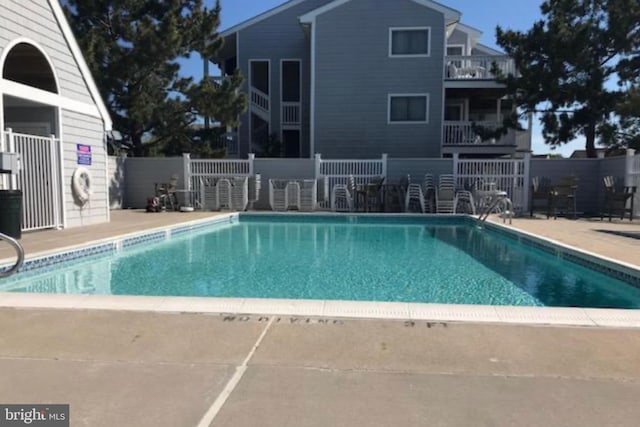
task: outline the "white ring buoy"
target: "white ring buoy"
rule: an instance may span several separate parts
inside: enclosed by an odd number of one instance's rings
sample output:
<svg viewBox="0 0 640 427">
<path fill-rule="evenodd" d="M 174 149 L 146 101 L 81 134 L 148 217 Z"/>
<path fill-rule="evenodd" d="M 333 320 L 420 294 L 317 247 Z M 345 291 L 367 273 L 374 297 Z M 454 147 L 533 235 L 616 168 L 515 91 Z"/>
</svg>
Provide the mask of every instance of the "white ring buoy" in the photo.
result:
<svg viewBox="0 0 640 427">
<path fill-rule="evenodd" d="M 83 167 L 78 167 L 74 172 L 72 178 L 72 189 L 77 199 L 84 205 L 89 199 L 91 195 L 91 176 L 90 171 Z"/>
</svg>

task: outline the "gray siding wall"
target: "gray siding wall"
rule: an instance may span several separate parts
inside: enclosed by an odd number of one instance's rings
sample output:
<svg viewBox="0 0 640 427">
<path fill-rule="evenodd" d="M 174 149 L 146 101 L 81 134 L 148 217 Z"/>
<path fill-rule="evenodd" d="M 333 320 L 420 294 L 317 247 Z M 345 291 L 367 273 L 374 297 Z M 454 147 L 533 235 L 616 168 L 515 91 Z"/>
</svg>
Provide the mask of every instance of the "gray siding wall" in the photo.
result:
<svg viewBox="0 0 640 427">
<path fill-rule="evenodd" d="M 65 210 L 68 227 L 74 227 L 108 221 L 108 195 L 106 175 L 106 151 L 102 119 L 96 118 L 64 110 L 62 112 L 64 181 L 63 185 L 66 201 Z M 92 165 L 85 167 L 92 173 L 91 186 L 92 194 L 89 200 L 84 206 L 80 206 L 74 199 L 71 186 L 73 172 L 77 167 L 77 157 L 76 144 L 85 144 L 91 146 L 92 158 Z"/>
<path fill-rule="evenodd" d="M 353 0 L 318 17 L 316 33 L 316 90 L 315 151 L 327 158 L 378 158 L 383 152 L 395 157 L 440 157 L 443 87 L 444 15 L 409 0 L 376 2 L 374 7 L 369 0 Z M 431 27 L 431 56 L 424 58 L 389 58 L 389 27 Z M 388 95 L 392 93 L 426 93 L 430 95 L 428 124 L 388 124 Z"/>
<path fill-rule="evenodd" d="M 249 65 L 249 59 L 259 59 L 270 60 L 271 133 L 280 134 L 280 72 L 280 59 L 301 59 L 302 105 L 302 127 L 301 131 L 302 149 L 301 155 L 305 157 L 309 156 L 310 71 L 310 56 L 309 39 L 305 35 L 298 18 L 302 15 L 327 3 L 332 0 L 308 0 L 240 31 L 238 35 L 240 51 L 240 69 L 246 81 L 244 90 L 248 93 Z M 240 148 L 241 158 L 245 158 L 250 149 L 249 111 L 241 116 L 242 125 L 240 129 Z"/>
<path fill-rule="evenodd" d="M 270 209 L 269 202 L 269 179 L 315 179 L 315 163 L 314 159 L 256 159 L 254 163 L 255 174 L 256 173 L 261 175 L 261 188 L 259 200 L 254 205 L 254 209 Z"/>
<path fill-rule="evenodd" d="M 448 44 L 459 45 L 464 45 L 466 51 L 466 48 L 468 40 L 468 35 L 465 33 L 459 30 L 454 30 L 447 42 Z"/>
<path fill-rule="evenodd" d="M 125 171 L 126 157 L 122 156 L 123 157 L 108 156 L 109 205 L 110 209 L 122 209 L 125 205 Z"/>
<path fill-rule="evenodd" d="M 7 44 L 18 37 L 26 37 L 40 44 L 52 60 L 58 79 L 60 94 L 69 98 L 87 103 L 93 103 L 90 93 L 60 29 L 47 0 L 2 0 L 0 23 L 0 49 L 4 49 Z"/>
<path fill-rule="evenodd" d="M 124 199 L 126 208 L 142 209 L 146 207 L 147 198 L 154 196 L 155 187 L 154 183 L 167 183 L 173 174 L 179 175 L 178 188 L 184 188 L 184 165 L 182 157 L 172 157 L 170 158 L 127 158 L 125 162 L 124 172 L 126 179 L 126 186 Z"/>
</svg>

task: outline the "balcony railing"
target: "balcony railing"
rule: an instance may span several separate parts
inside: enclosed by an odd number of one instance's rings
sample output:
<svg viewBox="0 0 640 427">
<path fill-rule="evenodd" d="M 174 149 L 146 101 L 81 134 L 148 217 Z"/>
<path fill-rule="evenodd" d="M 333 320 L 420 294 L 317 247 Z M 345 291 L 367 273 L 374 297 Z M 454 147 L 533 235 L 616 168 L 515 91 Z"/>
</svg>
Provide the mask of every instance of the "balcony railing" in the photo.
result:
<svg viewBox="0 0 640 427">
<path fill-rule="evenodd" d="M 509 130 L 508 133 L 500 138 L 494 138 L 485 140 L 474 130 L 480 127 L 489 130 L 495 130 L 501 125 L 496 122 L 463 122 L 445 121 L 443 124 L 443 146 L 490 146 L 494 145 L 513 146 L 527 145 L 528 137 L 528 130 L 523 131 Z"/>
<path fill-rule="evenodd" d="M 299 126 L 301 123 L 300 102 L 282 102 L 281 105 L 282 111 L 281 115 L 282 125 Z"/>
<path fill-rule="evenodd" d="M 494 80 L 496 76 L 492 73 L 492 69 L 494 62 L 503 75 L 516 74 L 516 68 L 513 59 L 505 55 L 495 55 L 493 56 L 487 55 L 485 56 L 446 56 L 445 63 L 445 75 L 447 80 Z"/>
</svg>

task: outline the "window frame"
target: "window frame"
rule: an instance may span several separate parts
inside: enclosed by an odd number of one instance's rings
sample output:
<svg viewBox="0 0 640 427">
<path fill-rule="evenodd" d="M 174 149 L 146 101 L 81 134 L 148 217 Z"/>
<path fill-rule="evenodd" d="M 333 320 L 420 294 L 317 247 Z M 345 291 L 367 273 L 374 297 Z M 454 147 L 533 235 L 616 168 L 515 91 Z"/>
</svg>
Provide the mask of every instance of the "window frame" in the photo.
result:
<svg viewBox="0 0 640 427">
<path fill-rule="evenodd" d="M 429 124 L 430 106 L 430 93 L 388 93 L 387 118 L 387 125 L 404 125 Z M 418 97 L 425 98 L 425 121 L 391 121 L 391 102 L 393 98 L 409 98 L 412 97 Z"/>
<path fill-rule="evenodd" d="M 431 50 L 432 34 L 431 27 L 426 26 L 424 27 L 389 27 L 389 45 L 388 56 L 391 58 L 423 58 L 431 56 Z M 394 32 L 407 31 L 423 31 L 426 30 L 428 34 L 427 53 L 407 54 L 393 54 L 393 36 Z"/>
</svg>

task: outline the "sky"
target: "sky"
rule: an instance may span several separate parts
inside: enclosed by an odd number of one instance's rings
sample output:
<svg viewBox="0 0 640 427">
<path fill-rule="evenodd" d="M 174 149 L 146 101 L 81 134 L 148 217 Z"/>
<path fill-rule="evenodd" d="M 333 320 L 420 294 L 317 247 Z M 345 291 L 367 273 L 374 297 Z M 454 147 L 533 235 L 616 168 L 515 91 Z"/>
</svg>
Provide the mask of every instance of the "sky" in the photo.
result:
<svg viewBox="0 0 640 427">
<path fill-rule="evenodd" d="M 484 32 L 481 43 L 497 48 L 495 41 L 495 29 L 497 25 L 510 29 L 521 30 L 528 30 L 534 22 L 540 18 L 540 8 L 541 0 L 440 0 L 441 3 L 462 12 L 462 22 Z M 222 12 L 220 31 L 226 29 L 266 11 L 285 2 L 287 0 L 221 0 Z M 557 153 L 568 157 L 575 149 L 584 149 L 584 141 L 580 140 L 567 144 L 553 151 L 544 143 L 541 133 L 539 122 L 535 120 L 533 131 L 533 139 L 532 148 L 535 154 Z M 187 60 L 181 62 L 183 74 L 200 78 L 203 72 L 203 66 L 199 55 L 194 55 Z M 214 0 L 206 0 L 209 5 L 213 6 Z M 393 0 L 376 0 L 380 1 L 395 1 Z"/>
</svg>

